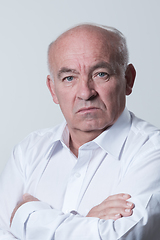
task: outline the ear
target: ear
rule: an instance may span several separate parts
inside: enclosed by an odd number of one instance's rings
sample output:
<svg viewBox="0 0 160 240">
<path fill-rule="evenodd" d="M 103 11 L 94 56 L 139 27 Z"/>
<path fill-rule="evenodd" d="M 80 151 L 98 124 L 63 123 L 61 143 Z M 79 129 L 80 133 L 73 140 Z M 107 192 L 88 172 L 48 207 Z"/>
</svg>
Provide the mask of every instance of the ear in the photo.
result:
<svg viewBox="0 0 160 240">
<path fill-rule="evenodd" d="M 55 91 L 55 86 L 53 80 L 52 80 L 50 75 L 48 75 L 47 78 L 46 83 L 48 88 L 50 92 L 54 102 L 57 104 L 59 104 Z"/>
<path fill-rule="evenodd" d="M 136 71 L 133 65 L 131 64 L 130 63 L 127 67 L 125 74 L 126 84 L 126 95 L 130 95 L 132 92 L 132 90 L 134 83 L 136 75 Z"/>
</svg>

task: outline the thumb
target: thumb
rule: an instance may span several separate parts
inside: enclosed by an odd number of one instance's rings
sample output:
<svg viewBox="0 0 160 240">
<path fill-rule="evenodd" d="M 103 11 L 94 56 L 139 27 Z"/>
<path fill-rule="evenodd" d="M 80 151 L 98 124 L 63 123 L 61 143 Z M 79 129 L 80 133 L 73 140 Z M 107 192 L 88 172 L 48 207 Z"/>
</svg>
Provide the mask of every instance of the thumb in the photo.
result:
<svg viewBox="0 0 160 240">
<path fill-rule="evenodd" d="M 26 193 L 23 195 L 23 201 L 27 201 L 31 196 L 30 194 Z"/>
</svg>

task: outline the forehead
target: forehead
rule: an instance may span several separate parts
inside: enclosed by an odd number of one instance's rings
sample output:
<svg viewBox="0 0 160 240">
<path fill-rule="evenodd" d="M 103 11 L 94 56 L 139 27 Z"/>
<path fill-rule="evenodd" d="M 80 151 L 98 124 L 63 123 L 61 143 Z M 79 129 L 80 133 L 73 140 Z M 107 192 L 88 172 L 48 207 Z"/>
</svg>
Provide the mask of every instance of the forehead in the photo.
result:
<svg viewBox="0 0 160 240">
<path fill-rule="evenodd" d="M 63 35 L 58 39 L 54 43 L 50 52 L 50 62 L 52 66 L 53 70 L 53 71 L 60 67 L 65 67 L 66 64 L 81 65 L 85 65 L 86 67 L 90 65 L 95 63 L 97 61 L 104 61 L 111 62 L 111 58 L 112 52 L 110 45 L 111 45 L 109 37 L 102 31 L 95 31 L 91 30 L 89 31 L 86 29 L 82 29 L 84 30 L 71 31 Z"/>
</svg>

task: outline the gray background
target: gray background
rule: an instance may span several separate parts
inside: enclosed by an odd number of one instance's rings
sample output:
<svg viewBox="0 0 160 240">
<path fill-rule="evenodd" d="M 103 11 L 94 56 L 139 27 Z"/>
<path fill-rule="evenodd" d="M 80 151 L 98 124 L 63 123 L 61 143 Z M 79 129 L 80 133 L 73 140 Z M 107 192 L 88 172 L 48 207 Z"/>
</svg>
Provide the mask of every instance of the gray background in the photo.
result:
<svg viewBox="0 0 160 240">
<path fill-rule="evenodd" d="M 137 76 L 132 95 L 127 98 L 127 105 L 130 110 L 140 117 L 150 122 L 160 128 L 159 94 L 160 84 L 160 59 L 160 16 L 159 12 L 160 8 L 160 4 L 158 0 L 97 0 L 7 0 L 0 0 L 0 111 L 0 173 L 10 155 L 12 148 L 29 133 L 37 129 L 51 127 L 61 122 L 63 119 L 58 106 L 53 103 L 45 82 L 48 73 L 47 64 L 47 52 L 48 44 L 57 37 L 60 33 L 73 26 L 80 23 L 89 22 L 112 26 L 117 28 L 124 33 L 127 39 L 130 55 L 130 60 L 134 65 L 137 71 Z"/>
</svg>

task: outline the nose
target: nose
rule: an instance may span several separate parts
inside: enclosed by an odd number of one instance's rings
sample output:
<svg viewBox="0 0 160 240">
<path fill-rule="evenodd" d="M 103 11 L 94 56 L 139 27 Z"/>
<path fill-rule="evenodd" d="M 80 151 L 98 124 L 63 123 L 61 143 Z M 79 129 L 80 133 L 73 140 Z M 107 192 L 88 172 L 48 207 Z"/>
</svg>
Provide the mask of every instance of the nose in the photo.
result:
<svg viewBox="0 0 160 240">
<path fill-rule="evenodd" d="M 94 99 L 97 95 L 97 93 L 94 87 L 93 81 L 91 80 L 89 81 L 81 80 L 78 85 L 77 94 L 77 98 L 82 99 L 80 100 L 85 100 L 85 101 Z"/>
</svg>

